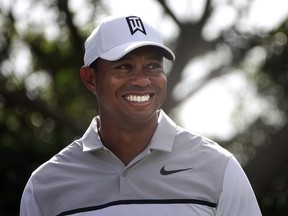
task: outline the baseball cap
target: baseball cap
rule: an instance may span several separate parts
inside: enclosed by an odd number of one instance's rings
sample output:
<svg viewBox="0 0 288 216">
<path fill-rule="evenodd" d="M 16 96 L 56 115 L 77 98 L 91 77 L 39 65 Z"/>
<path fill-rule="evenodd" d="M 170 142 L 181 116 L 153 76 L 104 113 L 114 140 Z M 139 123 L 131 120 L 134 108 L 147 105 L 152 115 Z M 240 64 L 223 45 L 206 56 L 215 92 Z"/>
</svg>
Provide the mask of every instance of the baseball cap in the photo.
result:
<svg viewBox="0 0 288 216">
<path fill-rule="evenodd" d="M 121 58 L 128 53 L 137 48 L 145 46 L 154 46 L 159 47 L 164 57 L 170 60 L 174 60 L 175 56 L 173 52 L 167 47 L 163 43 L 161 35 L 157 28 L 151 24 L 137 16 L 109 16 L 103 20 L 100 24 L 90 35 L 85 42 L 84 66 L 88 66 L 99 57 L 106 60 L 111 61 L 115 61 Z"/>
</svg>

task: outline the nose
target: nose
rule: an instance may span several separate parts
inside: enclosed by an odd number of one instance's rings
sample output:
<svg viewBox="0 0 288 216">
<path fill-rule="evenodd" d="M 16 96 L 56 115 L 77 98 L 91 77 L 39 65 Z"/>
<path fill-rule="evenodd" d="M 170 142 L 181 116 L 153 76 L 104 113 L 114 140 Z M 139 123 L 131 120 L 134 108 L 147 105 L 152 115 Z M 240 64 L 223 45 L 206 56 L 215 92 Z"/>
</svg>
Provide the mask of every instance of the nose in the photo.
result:
<svg viewBox="0 0 288 216">
<path fill-rule="evenodd" d="M 140 69 L 139 70 L 135 70 L 134 75 L 131 79 L 131 85 L 143 87 L 145 87 L 151 84 L 151 81 L 149 77 L 145 71 L 146 70 Z"/>
</svg>

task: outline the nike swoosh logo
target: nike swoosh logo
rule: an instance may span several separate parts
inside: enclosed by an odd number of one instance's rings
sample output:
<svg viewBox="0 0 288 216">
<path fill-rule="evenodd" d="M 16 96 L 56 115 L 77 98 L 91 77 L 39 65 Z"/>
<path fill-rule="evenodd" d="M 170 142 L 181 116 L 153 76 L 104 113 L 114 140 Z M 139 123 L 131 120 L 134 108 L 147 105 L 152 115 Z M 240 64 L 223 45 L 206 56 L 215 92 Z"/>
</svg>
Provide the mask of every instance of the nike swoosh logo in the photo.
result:
<svg viewBox="0 0 288 216">
<path fill-rule="evenodd" d="M 178 169 L 174 170 L 165 170 L 165 165 L 161 168 L 160 173 L 162 175 L 170 175 L 176 173 L 185 171 L 193 169 L 193 168 Z"/>
</svg>

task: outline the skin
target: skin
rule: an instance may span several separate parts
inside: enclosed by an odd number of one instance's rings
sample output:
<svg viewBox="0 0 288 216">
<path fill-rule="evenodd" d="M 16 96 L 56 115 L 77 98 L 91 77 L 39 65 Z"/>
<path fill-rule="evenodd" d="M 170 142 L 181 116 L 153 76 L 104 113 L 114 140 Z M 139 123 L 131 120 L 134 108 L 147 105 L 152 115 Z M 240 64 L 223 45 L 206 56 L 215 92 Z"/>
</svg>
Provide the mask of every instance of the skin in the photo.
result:
<svg viewBox="0 0 288 216">
<path fill-rule="evenodd" d="M 99 133 L 102 143 L 120 159 L 124 165 L 128 165 L 134 158 L 146 148 L 157 126 L 158 118 L 158 111 L 165 99 L 167 80 L 163 68 L 163 57 L 156 47 L 147 46 L 136 49 L 132 51 L 117 61 L 109 61 L 99 58 L 93 68 L 89 67 L 81 67 L 81 77 L 84 84 L 97 98 L 99 109 L 100 122 Z"/>
</svg>

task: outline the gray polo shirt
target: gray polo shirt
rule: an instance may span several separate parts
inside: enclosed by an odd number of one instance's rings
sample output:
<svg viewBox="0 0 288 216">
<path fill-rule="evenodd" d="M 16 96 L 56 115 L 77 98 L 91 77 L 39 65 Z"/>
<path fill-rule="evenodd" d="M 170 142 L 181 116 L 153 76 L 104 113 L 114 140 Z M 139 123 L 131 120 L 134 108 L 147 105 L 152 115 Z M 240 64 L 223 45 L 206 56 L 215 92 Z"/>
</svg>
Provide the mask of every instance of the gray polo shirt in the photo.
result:
<svg viewBox="0 0 288 216">
<path fill-rule="evenodd" d="M 214 142 L 201 136 L 191 133 L 176 125 L 164 112 L 160 111 L 157 128 L 148 147 L 126 166 L 108 149 L 103 146 L 97 131 L 97 117 L 93 119 L 89 127 L 83 137 L 75 141 L 37 169 L 32 175 L 27 184 L 22 196 L 20 215 L 25 216 L 79 215 L 112 216 L 143 215 L 155 216 L 163 215 L 167 216 L 184 215 L 194 216 L 229 215 L 256 216 L 261 215 L 255 196 L 248 180 L 241 167 L 232 154 Z"/>
</svg>

